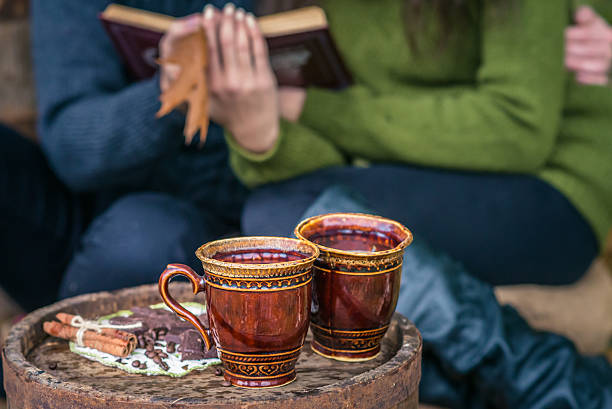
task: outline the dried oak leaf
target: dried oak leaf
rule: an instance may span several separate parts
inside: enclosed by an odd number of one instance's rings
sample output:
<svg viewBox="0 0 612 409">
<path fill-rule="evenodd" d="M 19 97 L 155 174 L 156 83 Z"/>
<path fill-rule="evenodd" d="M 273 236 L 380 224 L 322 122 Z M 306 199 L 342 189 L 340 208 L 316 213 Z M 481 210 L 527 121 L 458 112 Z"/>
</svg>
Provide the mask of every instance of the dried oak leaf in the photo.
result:
<svg viewBox="0 0 612 409">
<path fill-rule="evenodd" d="M 204 144 L 209 123 L 208 104 L 208 92 L 206 79 L 207 55 L 206 37 L 204 31 L 201 29 L 176 41 L 172 53 L 165 58 L 159 60 L 160 65 L 169 64 L 178 65 L 180 69 L 177 79 L 160 95 L 161 107 L 155 116 L 159 118 L 169 113 L 184 102 L 188 104 L 184 133 L 186 144 L 190 144 L 195 134 L 200 130 L 200 145 Z"/>
</svg>

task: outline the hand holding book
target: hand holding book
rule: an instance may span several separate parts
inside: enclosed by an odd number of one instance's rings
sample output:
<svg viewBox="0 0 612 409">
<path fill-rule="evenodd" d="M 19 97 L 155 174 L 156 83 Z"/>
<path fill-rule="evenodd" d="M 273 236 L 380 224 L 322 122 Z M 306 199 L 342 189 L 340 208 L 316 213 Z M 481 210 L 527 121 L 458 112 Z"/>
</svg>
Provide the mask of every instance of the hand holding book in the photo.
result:
<svg viewBox="0 0 612 409">
<path fill-rule="evenodd" d="M 265 65 L 270 67 L 276 78 L 266 77 L 268 90 L 264 93 L 263 75 L 255 64 L 250 73 L 241 73 L 239 77 L 241 89 L 225 89 L 223 98 L 210 95 L 212 119 L 227 126 L 239 143 L 248 149 L 259 152 L 264 151 L 275 144 L 279 114 L 290 120 L 296 120 L 300 115 L 306 94 L 301 88 L 313 85 L 337 89 L 345 87 L 352 83 L 351 77 L 337 51 L 329 31 L 324 11 L 318 7 L 308 7 L 301 9 L 257 18 L 257 28 L 267 44 Z M 161 69 L 160 87 L 165 93 L 180 76 L 180 69 L 165 58 L 171 54 L 176 39 L 203 28 L 203 16 L 199 14 L 179 19 L 111 3 L 99 16 L 124 61 L 127 72 L 132 79 L 139 80 L 152 76 L 158 68 L 155 59 L 159 46 L 160 60 L 166 60 Z M 240 98 L 245 103 L 235 106 L 234 112 L 230 109 L 229 94 L 258 86 L 261 96 L 251 98 Z M 198 110 L 189 110 L 185 130 L 185 141 L 190 142 L 193 130 L 203 126 L 205 121 L 193 118 Z M 250 110 L 259 110 L 259 123 L 230 118 L 244 118 L 244 113 L 248 105 Z M 221 13 L 212 8 L 215 24 L 220 24 Z M 270 112 L 277 112 L 275 126 L 270 126 Z M 235 31 L 239 25 L 234 22 L 241 13 L 236 13 L 231 7 Z M 280 89 L 270 90 L 270 81 L 279 84 Z M 251 83 L 243 83 L 244 74 L 251 75 Z M 224 69 L 222 52 L 218 56 L 220 67 Z M 232 55 L 236 54 L 237 45 L 232 42 L 234 51 Z M 242 16 L 242 27 L 248 19 Z M 201 77 L 211 74 L 209 68 Z M 193 65 L 188 62 L 184 62 L 187 68 Z M 209 78 L 205 83 L 212 86 Z M 195 83 L 202 84 L 201 78 Z M 220 83 L 224 88 L 228 83 Z M 254 57 L 250 48 L 252 62 Z M 257 139 L 248 135 L 256 135 Z M 196 100 L 193 94 L 191 100 Z"/>
<path fill-rule="evenodd" d="M 205 8 L 203 15 L 193 15 L 174 21 L 160 42 L 160 82 L 162 106 L 159 115 L 165 115 L 185 100 L 189 103 L 185 131 L 186 143 L 190 144 L 196 130 L 201 130 L 200 144 L 204 143 L 208 117 L 226 128 L 241 147 L 253 152 L 264 152 L 273 147 L 278 136 L 280 115 L 290 120 L 297 120 L 302 109 L 305 94 L 302 88 L 286 87 L 279 89 L 270 64 L 266 43 L 252 14 L 247 15 L 243 9 L 236 10 L 230 2 L 224 9 L 223 13 L 210 5 Z M 196 70 L 202 65 L 193 60 L 202 49 L 206 52 L 204 73 Z M 172 63 L 178 58 L 182 64 Z M 207 83 L 203 86 L 197 86 L 203 81 Z M 198 36 L 200 30 L 204 31 Z"/>
<path fill-rule="evenodd" d="M 209 67 L 208 72 L 210 88 L 210 117 L 230 132 L 238 144 L 249 151 L 258 152 L 265 152 L 274 145 L 278 136 L 279 122 L 278 87 L 269 61 L 267 47 L 253 15 L 247 14 L 241 9 L 235 10 L 233 4 L 228 3 L 221 14 L 212 6 L 207 6 L 204 12 L 203 24 L 208 42 Z"/>
</svg>

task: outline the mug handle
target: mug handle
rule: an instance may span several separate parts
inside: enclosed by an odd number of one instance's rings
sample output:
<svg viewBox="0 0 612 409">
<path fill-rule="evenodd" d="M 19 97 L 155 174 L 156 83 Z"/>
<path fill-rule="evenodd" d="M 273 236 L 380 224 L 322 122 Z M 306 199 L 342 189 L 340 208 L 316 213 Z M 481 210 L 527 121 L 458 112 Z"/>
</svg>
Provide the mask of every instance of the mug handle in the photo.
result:
<svg viewBox="0 0 612 409">
<path fill-rule="evenodd" d="M 203 278 L 187 265 L 179 264 L 169 264 L 160 276 L 158 283 L 158 287 L 162 298 L 166 305 L 178 315 L 192 324 L 201 334 L 209 351 L 212 345 L 209 337 L 199 318 L 180 305 L 169 293 L 168 285 L 171 278 L 175 276 L 180 275 L 188 278 L 191 282 L 194 294 L 205 291 L 204 282 Z"/>
</svg>

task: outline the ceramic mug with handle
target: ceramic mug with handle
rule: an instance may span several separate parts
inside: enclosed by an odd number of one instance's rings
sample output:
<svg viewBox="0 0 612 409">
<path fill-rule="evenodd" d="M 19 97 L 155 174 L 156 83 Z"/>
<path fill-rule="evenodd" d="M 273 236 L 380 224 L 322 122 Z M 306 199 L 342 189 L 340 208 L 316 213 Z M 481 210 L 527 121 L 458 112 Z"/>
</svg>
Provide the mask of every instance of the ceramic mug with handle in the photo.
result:
<svg viewBox="0 0 612 409">
<path fill-rule="evenodd" d="M 196 254 L 203 264 L 204 275 L 200 276 L 187 266 L 179 264 L 170 264 L 159 278 L 159 290 L 164 301 L 172 310 L 195 326 L 202 336 L 208 349 L 215 344 L 224 367 L 224 378 L 236 386 L 257 388 L 281 386 L 296 379 L 295 365 L 306 337 L 310 319 L 312 266 L 320 251 L 313 244 L 291 238 L 261 237 L 245 237 L 220 240 L 208 243 L 199 248 Z M 210 334 L 195 315 L 183 308 L 168 292 L 169 279 L 177 275 L 188 277 L 193 287 L 194 293 L 205 292 Z"/>
</svg>

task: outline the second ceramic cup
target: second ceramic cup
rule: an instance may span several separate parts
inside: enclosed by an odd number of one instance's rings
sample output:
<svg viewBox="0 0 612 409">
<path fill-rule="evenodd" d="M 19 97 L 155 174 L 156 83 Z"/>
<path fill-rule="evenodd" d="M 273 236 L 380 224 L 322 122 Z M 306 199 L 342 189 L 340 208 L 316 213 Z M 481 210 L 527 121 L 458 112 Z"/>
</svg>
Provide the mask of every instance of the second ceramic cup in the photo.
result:
<svg viewBox="0 0 612 409">
<path fill-rule="evenodd" d="M 308 328 L 311 296 L 312 265 L 319 253 L 315 246 L 307 242 L 286 238 L 264 237 L 247 237 L 215 241 L 204 245 L 197 250 L 196 255 L 202 261 L 204 276 L 199 276 L 190 268 L 184 265 L 169 265 L 159 278 L 160 293 L 166 304 L 180 316 L 192 323 L 201 333 L 207 345 L 211 343 L 207 331 L 195 316 L 181 306 L 168 292 L 168 281 L 175 275 L 186 276 L 191 281 L 195 293 L 205 291 L 210 330 L 225 369 L 225 379 L 237 386 L 259 388 L 281 386 L 296 379 L 295 365 L 303 345 Z"/>
<path fill-rule="evenodd" d="M 318 354 L 341 361 L 362 361 L 372 359 L 377 356 L 381 349 L 380 342 L 386 332 L 397 303 L 400 286 L 403 251 L 412 241 L 412 233 L 400 223 L 380 217 L 362 214 L 338 213 L 316 216 L 305 220 L 296 227 L 295 232 L 297 237 L 317 245 L 321 254 L 314 264 L 313 299 L 311 314 L 311 328 L 313 335 L 312 349 Z"/>
</svg>

